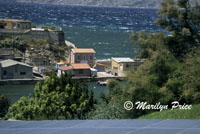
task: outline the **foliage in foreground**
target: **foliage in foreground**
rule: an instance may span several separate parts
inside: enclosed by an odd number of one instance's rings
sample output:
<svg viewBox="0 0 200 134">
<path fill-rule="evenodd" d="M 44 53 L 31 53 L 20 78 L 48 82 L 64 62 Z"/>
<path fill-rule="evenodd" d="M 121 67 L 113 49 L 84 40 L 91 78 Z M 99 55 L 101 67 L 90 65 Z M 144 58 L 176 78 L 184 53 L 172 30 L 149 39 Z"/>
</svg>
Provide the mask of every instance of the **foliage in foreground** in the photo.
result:
<svg viewBox="0 0 200 134">
<path fill-rule="evenodd" d="M 141 119 L 200 119 L 200 105 L 194 105 L 191 110 L 183 110 L 179 109 L 171 110 L 165 110 L 161 112 L 155 112 L 138 118 Z"/>
<path fill-rule="evenodd" d="M 71 76 L 62 75 L 61 78 L 57 77 L 54 73 L 51 77 L 48 77 L 45 81 L 41 81 L 37 83 L 34 93 L 32 97 L 23 97 L 9 108 L 8 114 L 6 116 L 7 119 L 28 120 L 49 120 L 72 119 L 84 119 L 86 114 L 93 109 L 94 102 L 93 95 L 93 91 L 89 92 L 87 87 L 84 83 L 77 81 L 71 79 Z"/>
<path fill-rule="evenodd" d="M 97 104 L 95 105 L 93 110 L 88 114 L 88 119 L 121 119 L 128 118 L 124 116 L 127 114 L 125 114 L 126 112 L 123 106 L 124 101 L 125 101 L 124 97 L 121 96 L 122 90 L 125 88 L 118 82 L 120 81 L 114 80 L 109 80 L 108 84 L 108 88 L 109 92 L 108 94 L 102 94 L 100 99 L 99 99 Z"/>
<path fill-rule="evenodd" d="M 0 94 L 0 119 L 4 117 L 8 111 L 8 109 L 10 105 L 10 101 L 8 97 L 6 95 Z"/>
</svg>

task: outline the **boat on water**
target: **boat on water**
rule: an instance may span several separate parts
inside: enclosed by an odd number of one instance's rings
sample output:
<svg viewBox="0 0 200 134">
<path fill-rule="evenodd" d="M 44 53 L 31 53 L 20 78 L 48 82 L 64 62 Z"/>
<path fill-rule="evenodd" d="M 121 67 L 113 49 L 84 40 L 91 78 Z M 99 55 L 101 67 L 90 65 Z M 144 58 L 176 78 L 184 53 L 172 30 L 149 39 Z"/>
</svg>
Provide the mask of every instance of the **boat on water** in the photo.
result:
<svg viewBox="0 0 200 134">
<path fill-rule="evenodd" d="M 102 86 L 107 86 L 108 80 L 104 80 L 106 81 L 99 81 L 98 80 L 97 85 Z"/>
</svg>

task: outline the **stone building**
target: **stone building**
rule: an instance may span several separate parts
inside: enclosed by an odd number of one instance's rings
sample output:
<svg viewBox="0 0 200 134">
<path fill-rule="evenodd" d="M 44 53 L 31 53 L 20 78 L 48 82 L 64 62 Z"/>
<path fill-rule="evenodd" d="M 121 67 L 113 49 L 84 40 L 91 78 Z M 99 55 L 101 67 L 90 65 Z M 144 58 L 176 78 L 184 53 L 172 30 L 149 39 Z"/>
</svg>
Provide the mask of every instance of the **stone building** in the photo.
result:
<svg viewBox="0 0 200 134">
<path fill-rule="evenodd" d="M 8 59 L 10 60 L 6 60 L 0 61 L 0 79 L 32 79 L 33 77 L 33 71 L 32 66 L 30 66 L 24 63 L 12 60 Z"/>
<path fill-rule="evenodd" d="M 31 21 L 20 20 L 10 19 L 0 19 L 0 28 L 3 29 L 7 29 L 11 30 L 16 29 L 16 30 L 25 29 L 31 29 L 31 25 L 32 25 Z"/>
<path fill-rule="evenodd" d="M 38 38 L 47 39 L 47 40 L 55 42 L 56 44 L 63 45 L 65 44 L 64 32 L 60 29 L 57 29 L 53 30 L 46 28 L 48 29 L 38 28 L 32 28 L 32 22 L 30 21 L 21 20 L 7 19 L 0 19 L 0 34 L 4 35 L 15 36 L 20 36 L 28 38 Z"/>
</svg>

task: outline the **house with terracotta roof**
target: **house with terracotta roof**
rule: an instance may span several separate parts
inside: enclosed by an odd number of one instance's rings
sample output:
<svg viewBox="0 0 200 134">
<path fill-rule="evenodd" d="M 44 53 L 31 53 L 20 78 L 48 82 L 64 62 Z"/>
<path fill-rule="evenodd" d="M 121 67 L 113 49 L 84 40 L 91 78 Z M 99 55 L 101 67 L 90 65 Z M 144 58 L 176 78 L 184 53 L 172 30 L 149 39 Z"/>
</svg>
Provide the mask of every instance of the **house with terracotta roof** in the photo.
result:
<svg viewBox="0 0 200 134">
<path fill-rule="evenodd" d="M 60 75 L 66 73 L 68 74 L 71 74 L 75 77 L 89 77 L 91 76 L 91 72 L 90 68 L 92 68 L 86 63 L 79 63 L 75 64 L 71 64 L 70 66 L 63 66 L 58 69 L 58 76 L 62 76 Z"/>
<path fill-rule="evenodd" d="M 78 63 L 80 64 L 71 64 L 72 67 L 74 72 L 74 76 L 77 77 L 85 76 L 90 77 L 91 76 L 91 72 L 90 67 L 87 63 L 80 63 L 82 64 Z"/>
<path fill-rule="evenodd" d="M 69 65 L 69 63 L 67 59 L 65 60 L 61 60 L 60 62 L 56 63 L 56 69 L 57 71 L 60 67 L 67 66 Z"/>
<path fill-rule="evenodd" d="M 95 53 L 96 53 L 94 49 L 90 48 L 73 48 L 75 49 L 71 49 L 71 50 L 69 58 L 69 63 L 72 64 L 82 63 L 86 63 L 91 67 L 93 67 L 95 64 L 96 56 L 95 58 Z"/>
<path fill-rule="evenodd" d="M 60 76 L 63 74 L 69 74 L 74 75 L 73 68 L 70 66 L 62 66 L 58 68 L 58 70 L 57 75 Z"/>
</svg>

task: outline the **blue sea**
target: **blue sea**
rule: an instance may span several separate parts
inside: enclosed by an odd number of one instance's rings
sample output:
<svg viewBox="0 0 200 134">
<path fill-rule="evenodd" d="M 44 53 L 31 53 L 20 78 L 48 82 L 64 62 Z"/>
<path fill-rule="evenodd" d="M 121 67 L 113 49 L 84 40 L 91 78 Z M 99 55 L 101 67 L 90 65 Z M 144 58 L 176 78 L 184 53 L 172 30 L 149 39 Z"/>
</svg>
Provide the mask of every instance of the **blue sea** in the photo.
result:
<svg viewBox="0 0 200 134">
<path fill-rule="evenodd" d="M 60 27 L 64 30 L 65 34 L 65 39 L 73 43 L 78 47 L 83 48 L 94 48 L 96 51 L 96 55 L 97 59 L 107 59 L 113 57 L 134 57 L 134 45 L 131 45 L 128 43 L 131 32 L 159 32 L 163 30 L 153 24 L 158 16 L 155 9 L 148 9 L 126 8 L 119 8 L 97 7 L 69 6 L 51 5 L 32 4 L 22 3 L 6 4 L 0 4 L 0 18 L 19 19 L 30 20 L 35 24 L 39 26 L 48 25 L 55 25 Z"/>
</svg>

